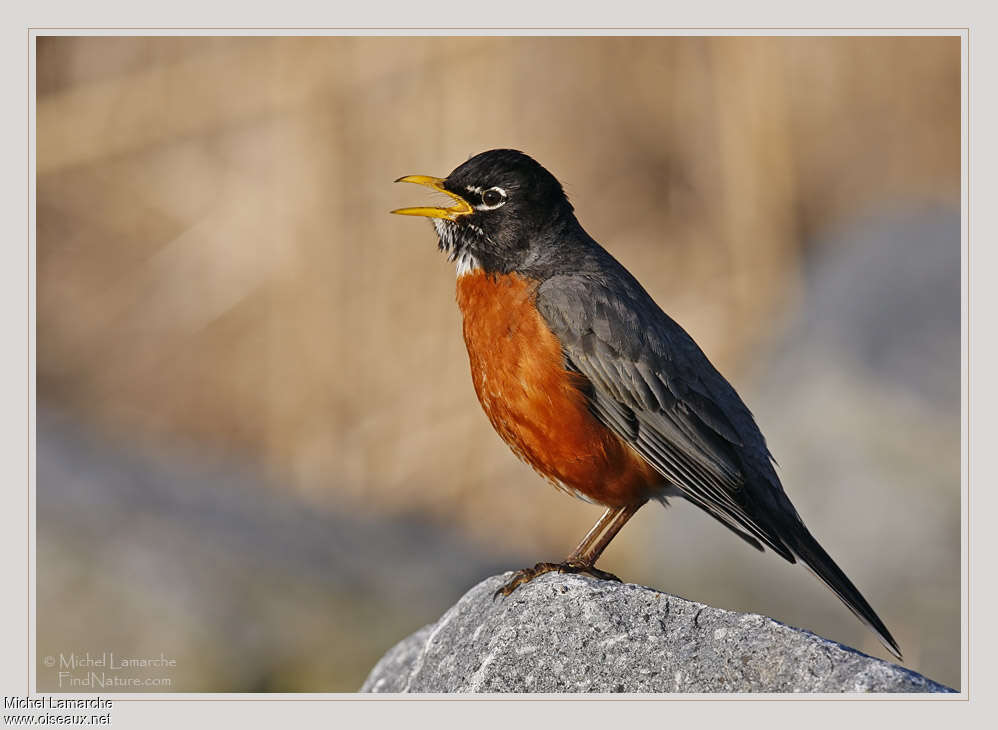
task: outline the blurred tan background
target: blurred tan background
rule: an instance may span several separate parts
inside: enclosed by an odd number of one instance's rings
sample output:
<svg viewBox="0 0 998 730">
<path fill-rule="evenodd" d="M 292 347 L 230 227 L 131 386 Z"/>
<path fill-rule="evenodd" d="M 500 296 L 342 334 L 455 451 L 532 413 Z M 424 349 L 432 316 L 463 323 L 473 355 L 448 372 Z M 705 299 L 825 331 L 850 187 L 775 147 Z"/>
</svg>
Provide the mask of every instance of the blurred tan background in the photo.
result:
<svg viewBox="0 0 998 730">
<path fill-rule="evenodd" d="M 384 650 L 443 611 L 481 577 L 568 554 L 600 510 L 557 493 L 513 457 L 491 430 L 473 395 L 454 297 L 454 277 L 427 223 L 386 214 L 392 208 L 426 201 L 419 189 L 390 183 L 405 173 L 444 175 L 471 155 L 494 146 L 522 148 L 562 180 L 585 228 L 636 274 L 660 305 L 691 333 L 751 406 L 781 467 L 785 487 L 811 529 L 867 596 L 900 641 L 909 667 L 956 688 L 960 686 L 960 59 L 959 38 L 458 38 L 42 37 L 37 46 L 38 654 L 98 651 L 174 656 L 173 691 L 354 691 Z M 614 543 L 600 565 L 634 581 L 725 608 L 760 612 L 883 657 L 875 638 L 806 571 L 750 550 L 690 505 L 647 506 Z M 39 665 L 39 689 L 58 690 L 54 671 Z"/>
</svg>

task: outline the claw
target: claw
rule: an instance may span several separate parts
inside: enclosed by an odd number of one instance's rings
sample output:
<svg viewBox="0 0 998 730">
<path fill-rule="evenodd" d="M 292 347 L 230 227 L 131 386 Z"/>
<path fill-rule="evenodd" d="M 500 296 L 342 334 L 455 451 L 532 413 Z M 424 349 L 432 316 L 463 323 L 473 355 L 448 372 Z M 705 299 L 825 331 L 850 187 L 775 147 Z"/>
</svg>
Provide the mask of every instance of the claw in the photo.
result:
<svg viewBox="0 0 998 730">
<path fill-rule="evenodd" d="M 520 586 L 545 573 L 554 572 L 575 574 L 584 573 L 601 580 L 616 582 L 623 582 L 616 575 L 598 569 L 591 565 L 579 562 L 568 561 L 561 563 L 548 563 L 544 562 L 538 563 L 532 568 L 527 568 L 517 571 L 511 579 L 493 593 L 493 601 L 501 595 L 507 597 Z"/>
<path fill-rule="evenodd" d="M 506 598 L 519 586 L 530 581 L 539 576 L 546 573 L 560 570 L 562 564 L 540 562 L 536 564 L 533 568 L 527 568 L 517 571 L 512 578 L 512 579 L 498 589 L 493 596 L 494 601 L 500 594 Z"/>
<path fill-rule="evenodd" d="M 563 570 L 560 572 L 580 573 L 584 573 L 601 580 L 612 582 L 622 583 L 622 580 L 614 574 L 598 569 L 593 566 L 587 566 L 581 565 L 576 570 L 574 565 L 572 570 Z"/>
</svg>

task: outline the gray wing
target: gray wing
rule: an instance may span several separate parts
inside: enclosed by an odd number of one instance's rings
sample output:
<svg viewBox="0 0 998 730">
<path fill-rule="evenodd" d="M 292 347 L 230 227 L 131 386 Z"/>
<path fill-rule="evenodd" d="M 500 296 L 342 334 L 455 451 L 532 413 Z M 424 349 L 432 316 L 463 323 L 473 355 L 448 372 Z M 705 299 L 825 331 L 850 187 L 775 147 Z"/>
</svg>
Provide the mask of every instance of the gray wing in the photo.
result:
<svg viewBox="0 0 998 730">
<path fill-rule="evenodd" d="M 670 484 L 680 489 L 684 496 L 761 550 L 763 543 L 792 563 L 796 560 L 767 514 L 797 515 L 780 487 L 764 440 L 746 406 L 684 330 L 660 310 L 634 280 L 608 282 L 577 275 L 552 276 L 538 288 L 536 305 L 561 344 L 567 367 L 585 376 L 591 386 L 586 393 L 592 413 L 651 464 Z"/>
</svg>

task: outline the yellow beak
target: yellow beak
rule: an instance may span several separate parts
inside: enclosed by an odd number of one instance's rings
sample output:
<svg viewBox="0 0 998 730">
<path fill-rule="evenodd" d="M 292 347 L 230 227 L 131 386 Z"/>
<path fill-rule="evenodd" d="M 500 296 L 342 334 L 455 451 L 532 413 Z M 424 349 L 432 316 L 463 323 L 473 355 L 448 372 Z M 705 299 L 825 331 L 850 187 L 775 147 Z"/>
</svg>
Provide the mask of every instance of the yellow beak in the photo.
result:
<svg viewBox="0 0 998 730">
<path fill-rule="evenodd" d="M 461 197 L 443 187 L 444 179 L 423 175 L 412 175 L 399 178 L 394 182 L 406 182 L 420 184 L 447 195 L 455 201 L 455 205 L 446 208 L 440 207 L 414 207 L 391 210 L 392 214 L 419 216 L 431 218 L 439 218 L 454 221 L 460 216 L 472 213 L 473 209 L 471 205 Z"/>
</svg>

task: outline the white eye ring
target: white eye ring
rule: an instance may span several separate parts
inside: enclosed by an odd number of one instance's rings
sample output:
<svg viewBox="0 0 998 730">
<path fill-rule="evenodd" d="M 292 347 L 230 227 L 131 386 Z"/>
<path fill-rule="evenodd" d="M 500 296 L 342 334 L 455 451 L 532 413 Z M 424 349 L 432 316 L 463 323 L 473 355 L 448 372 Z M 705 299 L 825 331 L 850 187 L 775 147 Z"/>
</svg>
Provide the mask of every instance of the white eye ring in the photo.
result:
<svg viewBox="0 0 998 730">
<path fill-rule="evenodd" d="M 499 187 L 493 187 L 486 190 L 482 193 L 482 205 L 477 207 L 482 210 L 492 210 L 500 207 L 505 204 L 507 197 L 506 191 Z"/>
</svg>

